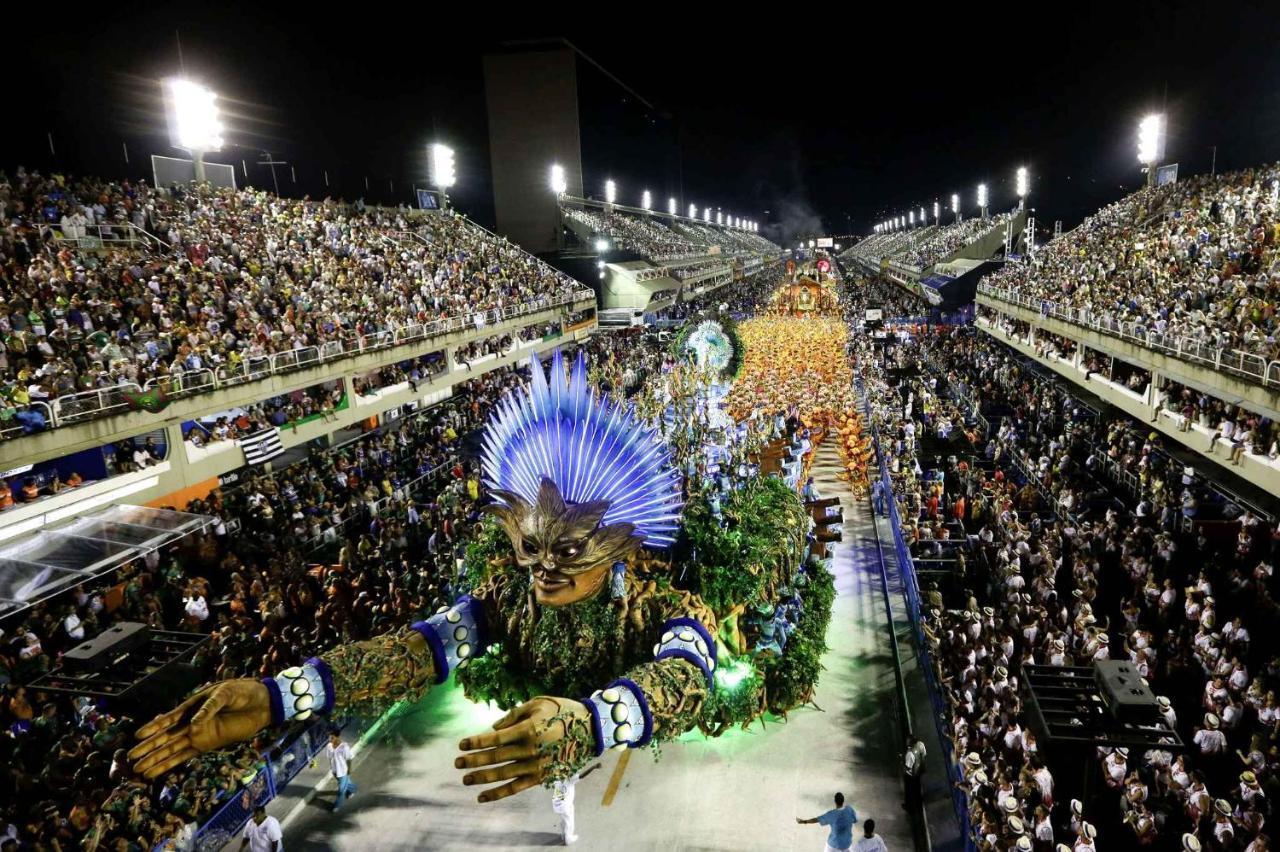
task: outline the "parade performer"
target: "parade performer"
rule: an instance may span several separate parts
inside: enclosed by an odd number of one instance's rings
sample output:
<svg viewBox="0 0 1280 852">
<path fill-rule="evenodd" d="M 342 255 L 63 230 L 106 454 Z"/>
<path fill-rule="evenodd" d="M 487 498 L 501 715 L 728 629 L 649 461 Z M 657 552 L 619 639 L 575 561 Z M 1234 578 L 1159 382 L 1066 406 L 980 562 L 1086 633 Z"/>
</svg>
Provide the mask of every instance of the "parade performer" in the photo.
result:
<svg viewBox="0 0 1280 852">
<path fill-rule="evenodd" d="M 658 557 L 680 533 L 682 481 L 665 444 L 620 404 L 596 397 L 580 354 L 568 380 L 560 352 L 555 353 L 549 382 L 534 355 L 529 389 L 510 393 L 497 405 L 484 434 L 482 461 L 496 525 L 491 552 L 469 594 L 420 623 L 364 641 L 346 644 L 264 680 L 240 679 L 213 684 L 141 728 L 130 757 L 139 773 L 152 779 L 204 751 L 249 738 L 266 727 L 320 715 L 377 714 L 397 700 L 417 700 L 456 672 L 470 698 L 489 698 L 478 675 L 499 673 L 521 698 L 502 703 L 512 709 L 489 730 L 462 739 L 456 763 L 466 785 L 490 785 L 477 798 L 490 803 L 543 783 L 570 778 L 604 750 L 636 748 L 698 728 L 714 734 L 726 729 L 723 704 L 713 702 L 719 658 L 716 611 L 698 595 L 675 586 L 670 563 Z M 755 533 L 780 555 L 771 566 L 747 566 L 768 576 L 752 594 L 779 601 L 778 587 L 827 587 L 826 598 L 806 608 L 807 657 L 817 658 L 830 614 L 830 582 L 809 582 L 801 575 L 807 521 L 797 496 L 784 492 L 777 528 Z M 766 708 L 779 713 L 810 699 L 818 666 L 793 661 L 774 665 L 779 681 L 754 676 L 732 719 L 744 725 Z"/>
</svg>

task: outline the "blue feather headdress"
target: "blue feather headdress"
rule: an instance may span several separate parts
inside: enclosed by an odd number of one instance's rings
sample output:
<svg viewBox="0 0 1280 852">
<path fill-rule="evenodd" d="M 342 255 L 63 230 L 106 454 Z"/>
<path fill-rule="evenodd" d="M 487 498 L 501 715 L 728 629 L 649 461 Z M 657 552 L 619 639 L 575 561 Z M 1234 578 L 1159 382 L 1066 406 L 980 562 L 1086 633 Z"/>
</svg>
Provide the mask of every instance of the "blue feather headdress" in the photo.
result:
<svg viewBox="0 0 1280 852">
<path fill-rule="evenodd" d="M 681 488 L 667 445 L 636 419 L 633 409 L 597 396 L 587 382 L 585 357 L 579 353 L 567 382 L 561 351 L 555 351 L 549 386 L 536 353 L 530 357 L 531 379 L 528 392 L 509 392 L 498 404 L 485 429 L 481 458 L 487 487 L 508 491 L 536 504 L 542 478 L 550 479 L 568 504 L 605 500 L 610 504 L 601 524 L 632 523 L 649 548 L 665 548 L 673 543 L 681 515 Z"/>
</svg>

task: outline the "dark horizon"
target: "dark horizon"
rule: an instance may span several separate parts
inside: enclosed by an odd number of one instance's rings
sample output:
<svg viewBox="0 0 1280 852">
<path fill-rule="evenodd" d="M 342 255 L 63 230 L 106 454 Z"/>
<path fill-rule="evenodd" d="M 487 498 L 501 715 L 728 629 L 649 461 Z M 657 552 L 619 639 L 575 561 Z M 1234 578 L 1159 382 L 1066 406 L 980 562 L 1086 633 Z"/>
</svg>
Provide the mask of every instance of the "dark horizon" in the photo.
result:
<svg viewBox="0 0 1280 852">
<path fill-rule="evenodd" d="M 1135 152 L 1136 124 L 1143 114 L 1164 109 L 1169 116 L 1167 162 L 1178 162 L 1182 175 L 1208 171 L 1215 157 L 1218 172 L 1274 160 L 1280 148 L 1280 51 L 1280 12 L 1258 3 L 1223 6 L 1143 2 L 1118 11 L 1104 5 L 997 33 L 997 12 L 955 21 L 874 18 L 759 27 L 738 33 L 714 26 L 703 37 L 645 33 L 611 24 L 609 36 L 567 31 L 563 34 L 635 93 L 580 61 L 583 160 L 588 194 L 601 195 L 606 177 L 617 180 L 625 203 L 635 204 L 646 187 L 663 210 L 668 196 L 757 219 L 779 240 L 812 233 L 868 233 L 881 219 L 960 194 L 965 213 L 976 213 L 975 186 L 987 182 L 993 211 L 1014 206 L 1013 173 L 1020 164 L 1032 170 L 1031 200 L 1044 231 L 1060 218 L 1066 227 L 1142 184 Z M 270 170 L 255 164 L 265 152 L 290 164 L 277 171 L 282 195 L 326 194 L 344 198 L 410 204 L 413 185 L 427 185 L 425 146 L 436 139 L 453 145 L 458 159 L 454 204 L 485 226 L 493 223 L 481 56 L 505 39 L 547 36 L 545 29 L 497 32 L 448 23 L 449 34 L 433 37 L 388 28 L 388 20 L 332 22 L 301 10 L 274 13 L 160 7 L 66 17 L 55 40 L 32 39 L 18 57 L 20 106 L 0 148 L 0 168 L 56 169 L 111 178 L 150 178 L 149 153 L 174 154 L 165 137 L 157 80 L 181 70 L 216 89 L 230 114 L 227 149 L 209 160 L 247 166 L 249 185 L 272 189 Z M 1010 6 L 1005 21 L 1025 12 Z"/>
</svg>

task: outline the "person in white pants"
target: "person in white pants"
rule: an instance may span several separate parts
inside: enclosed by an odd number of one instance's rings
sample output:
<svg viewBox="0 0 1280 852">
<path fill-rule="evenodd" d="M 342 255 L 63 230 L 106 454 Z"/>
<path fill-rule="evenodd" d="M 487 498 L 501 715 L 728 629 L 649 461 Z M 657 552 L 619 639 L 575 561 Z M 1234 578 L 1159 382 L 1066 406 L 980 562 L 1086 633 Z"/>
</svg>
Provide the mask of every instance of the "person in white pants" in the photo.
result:
<svg viewBox="0 0 1280 852">
<path fill-rule="evenodd" d="M 552 801 L 552 809 L 560 818 L 564 845 L 570 845 L 577 841 L 578 837 L 575 829 L 575 788 L 578 781 L 602 765 L 598 763 L 580 773 L 574 775 L 567 779 L 554 782 Z"/>
</svg>

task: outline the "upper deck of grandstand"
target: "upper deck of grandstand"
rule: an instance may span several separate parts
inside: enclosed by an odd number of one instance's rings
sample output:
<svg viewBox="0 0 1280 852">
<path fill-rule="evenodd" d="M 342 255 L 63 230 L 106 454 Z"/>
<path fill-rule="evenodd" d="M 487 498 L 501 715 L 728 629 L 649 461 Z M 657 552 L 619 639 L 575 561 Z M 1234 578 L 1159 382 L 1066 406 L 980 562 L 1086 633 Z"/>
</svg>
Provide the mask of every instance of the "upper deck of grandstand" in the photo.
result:
<svg viewBox="0 0 1280 852">
<path fill-rule="evenodd" d="M 883 260 L 897 263 L 918 273 L 946 260 L 993 231 L 1006 228 L 1013 214 L 1005 213 L 990 217 L 977 217 L 942 226 L 932 225 L 877 234 L 861 241 L 842 254 L 842 258 L 862 261 L 876 266 Z"/>
<path fill-rule="evenodd" d="M 8 226 L 0 233 L 0 378 L 7 437 L 127 410 L 122 391 L 191 395 L 398 344 L 470 330 L 555 306 L 576 307 L 595 300 L 590 290 L 507 241 L 458 215 L 280 198 L 254 189 L 181 188 L 158 192 L 145 184 L 19 172 L 14 180 L 0 183 L 0 202 Z"/>
<path fill-rule="evenodd" d="M 598 239 L 607 241 L 611 248 L 634 253 L 647 260 L 660 264 L 723 255 L 776 254 L 780 248 L 757 233 L 740 228 L 641 209 L 567 197 L 561 199 L 560 211 L 566 229 L 591 248 Z"/>
</svg>

